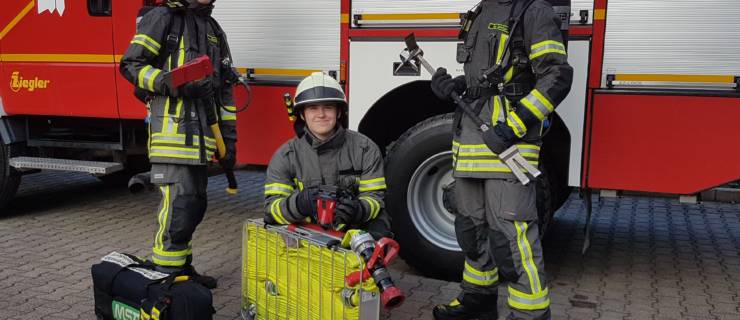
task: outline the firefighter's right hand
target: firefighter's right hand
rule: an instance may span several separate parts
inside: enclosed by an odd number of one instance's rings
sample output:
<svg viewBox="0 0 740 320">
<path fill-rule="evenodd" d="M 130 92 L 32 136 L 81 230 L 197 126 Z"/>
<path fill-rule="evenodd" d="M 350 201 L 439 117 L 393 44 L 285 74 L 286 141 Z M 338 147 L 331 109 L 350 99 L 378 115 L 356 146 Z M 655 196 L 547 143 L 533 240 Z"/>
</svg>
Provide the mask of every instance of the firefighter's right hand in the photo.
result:
<svg viewBox="0 0 740 320">
<path fill-rule="evenodd" d="M 431 82 L 431 88 L 436 97 L 442 100 L 450 100 L 450 94 L 454 92 L 459 95 L 464 92 L 466 88 L 466 83 L 465 78 L 463 75 L 453 78 L 448 74 L 445 68 L 439 67 L 432 77 Z"/>
<path fill-rule="evenodd" d="M 214 87 L 213 82 L 210 77 L 203 79 L 194 81 L 184 84 L 176 90 L 179 97 L 194 99 L 205 98 L 214 94 Z"/>
<path fill-rule="evenodd" d="M 362 211 L 363 209 L 359 199 L 352 197 L 341 197 L 337 202 L 336 209 L 335 209 L 333 225 L 336 230 L 342 230 L 349 226 L 361 224 L 364 216 Z"/>
<path fill-rule="evenodd" d="M 318 195 L 318 189 L 315 187 L 307 187 L 297 193 L 295 199 L 296 207 L 300 214 L 305 217 L 316 217 L 317 213 L 317 204 L 316 200 Z"/>
</svg>

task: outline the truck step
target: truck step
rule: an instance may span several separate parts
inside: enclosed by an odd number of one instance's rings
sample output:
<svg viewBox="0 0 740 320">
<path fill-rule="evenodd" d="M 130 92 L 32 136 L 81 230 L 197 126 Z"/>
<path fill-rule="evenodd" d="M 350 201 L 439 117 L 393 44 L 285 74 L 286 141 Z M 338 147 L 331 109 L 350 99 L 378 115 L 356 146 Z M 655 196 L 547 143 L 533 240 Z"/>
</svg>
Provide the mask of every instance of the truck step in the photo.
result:
<svg viewBox="0 0 740 320">
<path fill-rule="evenodd" d="M 107 162 L 87 161 L 53 158 L 31 157 L 15 157 L 9 159 L 10 166 L 20 170 L 35 169 L 55 170 L 64 171 L 84 172 L 99 175 L 106 175 L 118 171 L 123 170 L 123 164 L 116 162 Z"/>
</svg>

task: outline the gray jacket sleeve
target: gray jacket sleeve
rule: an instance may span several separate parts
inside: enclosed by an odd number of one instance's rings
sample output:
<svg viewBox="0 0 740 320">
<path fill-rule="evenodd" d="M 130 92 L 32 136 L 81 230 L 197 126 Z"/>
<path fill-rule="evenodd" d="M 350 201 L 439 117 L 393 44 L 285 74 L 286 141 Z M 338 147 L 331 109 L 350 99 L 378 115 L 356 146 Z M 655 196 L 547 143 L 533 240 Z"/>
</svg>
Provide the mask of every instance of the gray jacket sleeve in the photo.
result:
<svg viewBox="0 0 740 320">
<path fill-rule="evenodd" d="M 295 198 L 301 188 L 297 184 L 295 178 L 294 170 L 290 162 L 290 154 L 289 141 L 276 151 L 271 160 L 267 169 L 264 196 L 265 196 L 264 209 L 264 222 L 271 224 L 290 224 L 304 219 L 304 217 L 298 213 L 295 203 Z"/>
<path fill-rule="evenodd" d="M 375 143 L 368 139 L 368 146 L 365 148 L 363 156 L 363 167 L 359 182 L 359 198 L 363 207 L 363 211 L 364 215 L 363 220 L 368 221 L 375 219 L 384 208 L 384 202 L 385 192 L 387 188 L 384 175 L 383 159 L 379 149 Z"/>
<path fill-rule="evenodd" d="M 168 54 L 165 48 L 167 33 L 167 27 L 171 20 L 170 16 L 166 8 L 161 7 L 153 9 L 144 15 L 137 25 L 136 32 L 120 62 L 120 71 L 124 77 L 135 86 L 147 91 L 162 95 L 171 95 L 174 93 L 169 92 L 164 82 L 164 74 L 163 70 L 152 65 L 161 54 Z"/>
<path fill-rule="evenodd" d="M 533 71 L 537 79 L 533 90 L 526 96 L 518 101 L 520 107 L 515 114 L 515 119 L 522 122 L 526 127 L 544 120 L 569 93 L 573 76 L 573 70 L 567 61 L 567 55 L 560 29 L 561 20 L 555 14 L 551 6 L 543 1 L 536 1 L 525 14 L 523 22 L 525 47 L 529 55 Z"/>
</svg>

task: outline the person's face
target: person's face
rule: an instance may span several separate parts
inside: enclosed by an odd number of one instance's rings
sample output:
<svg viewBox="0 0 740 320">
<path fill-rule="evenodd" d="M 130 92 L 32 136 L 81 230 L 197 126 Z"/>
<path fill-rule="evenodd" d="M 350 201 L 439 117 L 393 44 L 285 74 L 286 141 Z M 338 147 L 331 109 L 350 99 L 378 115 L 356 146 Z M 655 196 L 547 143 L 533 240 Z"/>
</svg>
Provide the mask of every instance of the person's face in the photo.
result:
<svg viewBox="0 0 740 320">
<path fill-rule="evenodd" d="M 316 104 L 310 104 L 305 107 L 303 114 L 303 118 L 308 128 L 315 136 L 321 140 L 324 140 L 330 137 L 334 130 L 336 125 L 338 116 L 337 108 L 336 104 L 318 103 Z"/>
<path fill-rule="evenodd" d="M 211 4 L 211 1 L 213 0 L 198 0 L 198 3 L 202 5 L 207 5 Z"/>
</svg>

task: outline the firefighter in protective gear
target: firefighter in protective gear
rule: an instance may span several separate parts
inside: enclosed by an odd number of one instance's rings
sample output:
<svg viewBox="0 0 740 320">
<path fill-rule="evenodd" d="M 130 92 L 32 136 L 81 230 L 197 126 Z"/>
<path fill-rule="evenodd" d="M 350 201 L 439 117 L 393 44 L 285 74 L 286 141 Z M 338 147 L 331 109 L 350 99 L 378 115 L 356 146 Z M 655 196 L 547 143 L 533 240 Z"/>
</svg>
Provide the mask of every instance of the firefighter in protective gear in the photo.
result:
<svg viewBox="0 0 740 320">
<path fill-rule="evenodd" d="M 170 1 L 147 12 L 137 24 L 136 33 L 121 61 L 120 72 L 140 91 L 145 91 L 149 118 L 149 159 L 152 164 L 150 181 L 159 187 L 162 197 L 157 214 L 158 227 L 156 231 L 151 259 L 163 272 L 182 272 L 197 275 L 191 265 L 192 259 L 191 239 L 196 227 L 203 219 L 207 205 L 207 165 L 211 160 L 216 149 L 216 142 L 210 125 L 217 121 L 223 136 L 227 151 L 221 165 L 233 166 L 236 150 L 235 106 L 232 97 L 232 87 L 225 83 L 227 72 L 232 72 L 230 65 L 226 66 L 222 61 L 231 59 L 225 35 L 218 23 L 210 16 L 213 6 L 210 0 L 192 0 L 188 1 Z M 207 55 L 214 64 L 214 73 L 206 78 L 184 84 L 175 88 L 167 81 L 168 72 L 202 55 Z M 209 287 L 216 287 L 215 278 L 202 276 L 203 283 Z M 177 6 L 176 2 L 189 4 Z"/>
<path fill-rule="evenodd" d="M 362 229 L 372 234 L 374 238 L 391 237 L 390 219 L 384 208 L 384 194 L 386 189 L 382 156 L 377 145 L 364 135 L 347 129 L 348 108 L 344 92 L 336 80 L 321 72 L 316 72 L 301 81 L 296 91 L 294 109 L 298 117 L 296 129 L 297 136 L 282 145 L 274 154 L 268 166 L 265 187 L 265 222 L 273 224 L 287 224 L 306 221 L 316 222 L 316 202 L 318 189 L 323 186 L 333 186 L 342 191 L 337 201 L 333 226 L 336 230 Z"/>
<path fill-rule="evenodd" d="M 432 78 L 432 91 L 441 99 L 449 99 L 450 92 L 465 93 L 463 97 L 474 108 L 480 119 L 494 129 L 499 140 L 491 149 L 485 143 L 477 127 L 469 117 L 458 110 L 454 124 L 453 155 L 454 196 L 456 200 L 455 229 L 458 241 L 465 257 L 461 295 L 448 304 L 436 306 L 433 311 L 435 319 L 497 319 L 497 294 L 499 281 L 508 280 L 509 319 L 550 319 L 550 301 L 539 234 L 534 182 L 523 186 L 496 154 L 514 145 L 531 164 L 538 165 L 543 123 L 569 92 L 572 79 L 572 68 L 568 65 L 565 47 L 560 29 L 561 21 L 555 14 L 550 4 L 543 0 L 483 0 L 473 11 L 475 17 L 457 51 L 457 61 L 464 64 L 465 75 L 453 78 L 440 68 Z"/>
</svg>

